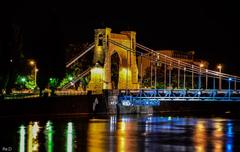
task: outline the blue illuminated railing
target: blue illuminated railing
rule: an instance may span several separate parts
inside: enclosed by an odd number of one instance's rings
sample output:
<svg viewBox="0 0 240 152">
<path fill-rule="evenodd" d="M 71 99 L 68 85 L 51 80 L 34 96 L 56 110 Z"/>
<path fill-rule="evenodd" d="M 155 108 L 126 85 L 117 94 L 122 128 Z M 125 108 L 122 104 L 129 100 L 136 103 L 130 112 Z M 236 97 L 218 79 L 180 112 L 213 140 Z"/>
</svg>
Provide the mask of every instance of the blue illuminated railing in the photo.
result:
<svg viewBox="0 0 240 152">
<path fill-rule="evenodd" d="M 159 106 L 160 104 L 160 100 L 152 98 L 138 98 L 131 96 L 124 96 L 120 97 L 120 103 L 124 106 Z"/>
<path fill-rule="evenodd" d="M 218 91 L 216 90 L 201 90 L 197 89 L 189 90 L 180 89 L 176 90 L 156 89 L 142 89 L 138 90 L 130 90 L 126 92 L 127 91 L 121 91 L 119 98 L 120 103 L 124 106 L 159 106 L 161 101 L 240 101 L 240 96 L 239 91 L 227 90 Z"/>
</svg>

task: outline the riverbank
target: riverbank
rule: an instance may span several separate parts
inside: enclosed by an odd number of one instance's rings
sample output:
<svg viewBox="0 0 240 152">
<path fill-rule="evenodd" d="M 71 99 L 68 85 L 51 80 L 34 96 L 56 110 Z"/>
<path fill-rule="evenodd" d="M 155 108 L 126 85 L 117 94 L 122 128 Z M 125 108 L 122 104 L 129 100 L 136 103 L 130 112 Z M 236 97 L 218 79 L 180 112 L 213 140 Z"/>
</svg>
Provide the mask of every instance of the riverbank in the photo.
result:
<svg viewBox="0 0 240 152">
<path fill-rule="evenodd" d="M 112 99 L 108 101 L 103 95 L 76 95 L 74 96 L 65 96 L 43 97 L 34 98 L 18 99 L 4 100 L 0 102 L 0 117 L 29 116 L 66 116 L 87 115 L 104 114 L 102 115 L 121 114 L 158 114 L 162 115 L 195 116 L 211 116 L 215 117 L 219 116 L 228 117 L 240 117 L 238 113 L 240 109 L 240 102 L 232 101 L 161 101 L 160 106 L 124 106 L 118 103 L 118 107 L 112 103 Z"/>
<path fill-rule="evenodd" d="M 65 96 L 43 97 L 32 98 L 18 99 L 12 99 L 4 100 L 0 102 L 0 116 L 8 116 L 39 115 L 51 115 L 78 114 L 82 114 L 101 113 L 106 112 L 106 106 L 103 102 L 102 97 L 101 95 L 79 95 L 75 96 Z M 94 103 L 97 99 L 98 103 L 93 107 Z"/>
</svg>

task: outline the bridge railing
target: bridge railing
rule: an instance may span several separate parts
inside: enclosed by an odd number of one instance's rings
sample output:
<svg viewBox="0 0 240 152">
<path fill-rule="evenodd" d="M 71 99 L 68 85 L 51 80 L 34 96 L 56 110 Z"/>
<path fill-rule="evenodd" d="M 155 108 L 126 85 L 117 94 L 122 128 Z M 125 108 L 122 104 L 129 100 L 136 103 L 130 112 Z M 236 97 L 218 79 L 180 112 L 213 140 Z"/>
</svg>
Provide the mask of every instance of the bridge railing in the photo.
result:
<svg viewBox="0 0 240 152">
<path fill-rule="evenodd" d="M 187 90 L 190 92 L 186 93 L 185 94 L 181 92 L 186 90 L 177 89 L 179 90 L 153 89 L 144 89 L 142 90 L 131 90 L 125 91 L 127 90 L 122 90 L 120 93 L 119 100 L 119 104 L 121 104 L 124 106 L 158 106 L 160 105 L 162 101 L 177 101 L 186 102 L 193 101 L 191 102 L 197 101 L 212 102 L 216 101 L 227 102 L 225 101 L 239 102 L 240 100 L 240 96 L 239 91 L 235 91 L 235 95 L 231 89 L 229 94 L 229 90 L 224 90 L 220 92 L 218 93 L 220 94 L 211 95 L 211 91 L 214 91 L 212 90 L 204 90 L 203 89 L 201 93 L 198 92 L 201 91 L 197 89 Z"/>
<path fill-rule="evenodd" d="M 134 97 L 230 97 L 239 96 L 240 98 L 240 90 L 224 89 L 220 91 L 215 89 L 147 89 L 143 88 L 145 89 L 133 90 L 121 90 L 120 93 L 122 95 L 130 95 Z"/>
</svg>

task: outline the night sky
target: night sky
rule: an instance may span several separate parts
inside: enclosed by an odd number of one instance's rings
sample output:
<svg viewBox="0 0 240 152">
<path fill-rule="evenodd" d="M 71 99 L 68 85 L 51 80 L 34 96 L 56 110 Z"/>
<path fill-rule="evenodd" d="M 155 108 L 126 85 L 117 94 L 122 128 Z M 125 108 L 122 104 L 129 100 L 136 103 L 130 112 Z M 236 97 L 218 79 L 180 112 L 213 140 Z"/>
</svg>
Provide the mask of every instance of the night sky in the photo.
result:
<svg viewBox="0 0 240 152">
<path fill-rule="evenodd" d="M 59 35 L 62 39 L 65 46 L 70 43 L 83 43 L 87 42 L 91 43 L 93 40 L 94 29 L 99 28 L 110 27 L 116 33 L 126 30 L 133 30 L 137 32 L 137 41 L 142 44 L 151 48 L 156 49 L 195 50 L 197 57 L 210 61 L 210 65 L 214 66 L 219 63 L 222 63 L 224 67 L 223 71 L 231 73 L 235 73 L 239 75 L 240 71 L 240 65 L 239 58 L 237 54 L 240 50 L 239 43 L 239 36 L 240 32 L 239 27 L 240 10 L 236 2 L 218 2 L 210 4 L 205 2 L 197 3 L 177 3 L 173 2 L 165 3 L 150 1 L 139 2 L 137 1 L 92 1 L 84 2 L 67 1 L 63 2 L 32 2 L 24 3 L 20 2 L 17 4 L 7 4 L 7 8 L 11 8 L 2 14 L 6 17 L 9 17 L 21 25 L 24 30 L 24 48 L 30 48 L 25 50 L 27 54 L 34 55 L 34 51 L 31 46 L 35 43 L 48 35 L 49 27 L 52 21 L 51 14 L 58 19 L 54 24 L 59 28 Z M 42 44 L 39 42 L 36 44 Z"/>
</svg>

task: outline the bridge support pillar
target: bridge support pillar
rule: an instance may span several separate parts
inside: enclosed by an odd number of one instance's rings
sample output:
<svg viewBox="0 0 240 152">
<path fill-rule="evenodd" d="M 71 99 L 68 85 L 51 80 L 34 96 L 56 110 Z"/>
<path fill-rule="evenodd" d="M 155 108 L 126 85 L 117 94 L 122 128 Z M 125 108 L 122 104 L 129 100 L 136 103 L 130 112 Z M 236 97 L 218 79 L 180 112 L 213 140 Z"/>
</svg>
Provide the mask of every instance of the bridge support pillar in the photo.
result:
<svg viewBox="0 0 240 152">
<path fill-rule="evenodd" d="M 95 29 L 95 46 L 93 58 L 93 65 L 96 65 L 91 71 L 91 79 L 88 86 L 88 90 L 95 92 L 97 90 L 107 89 L 112 90 L 112 71 L 111 67 L 112 65 L 111 58 L 114 53 L 117 53 L 119 57 L 118 85 L 118 89 L 139 89 L 138 74 L 138 70 L 136 58 L 136 32 L 132 31 L 123 31 L 119 34 L 111 33 L 111 28 L 107 28 L 103 29 Z"/>
<path fill-rule="evenodd" d="M 104 75 L 105 71 L 104 73 L 104 68 L 102 68 L 97 62 L 96 64 L 91 70 L 91 79 L 88 85 L 87 91 L 88 90 L 89 90 L 93 92 L 95 94 L 100 94 L 102 93 L 103 85 L 103 79 Z"/>
</svg>

